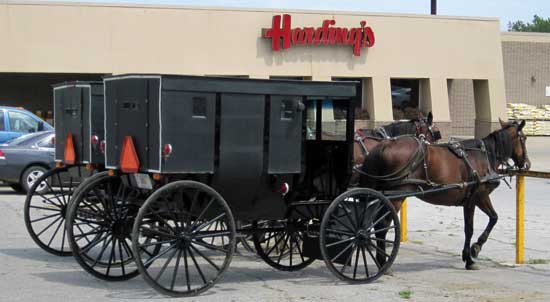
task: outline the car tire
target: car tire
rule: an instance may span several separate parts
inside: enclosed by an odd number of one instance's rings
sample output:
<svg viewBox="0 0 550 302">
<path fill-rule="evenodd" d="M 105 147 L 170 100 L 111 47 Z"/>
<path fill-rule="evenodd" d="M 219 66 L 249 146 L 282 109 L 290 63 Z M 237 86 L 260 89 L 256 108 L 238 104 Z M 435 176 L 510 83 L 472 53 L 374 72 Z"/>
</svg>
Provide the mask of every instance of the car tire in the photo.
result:
<svg viewBox="0 0 550 302">
<path fill-rule="evenodd" d="M 21 184 L 17 183 L 13 183 L 15 184 L 9 184 L 9 185 L 15 192 L 20 193 L 25 193 L 25 192 L 22 187 Z"/>
<path fill-rule="evenodd" d="M 34 183 L 34 181 L 42 175 L 47 172 L 47 169 L 41 166 L 31 166 L 24 171 L 22 175 L 20 183 L 23 190 L 26 194 L 28 192 Z M 40 193 L 40 194 L 46 192 L 50 188 L 48 188 L 45 183 L 44 186 L 36 189 L 35 192 Z"/>
</svg>

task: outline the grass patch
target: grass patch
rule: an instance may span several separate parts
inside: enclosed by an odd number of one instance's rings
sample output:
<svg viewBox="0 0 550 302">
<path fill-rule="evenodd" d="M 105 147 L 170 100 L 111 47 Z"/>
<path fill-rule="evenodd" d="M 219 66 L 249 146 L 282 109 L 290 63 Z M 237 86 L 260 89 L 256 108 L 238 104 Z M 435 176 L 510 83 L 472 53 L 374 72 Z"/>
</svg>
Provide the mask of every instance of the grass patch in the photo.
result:
<svg viewBox="0 0 550 302">
<path fill-rule="evenodd" d="M 423 241 L 413 240 L 409 241 L 414 244 L 422 245 L 423 243 Z"/>
<path fill-rule="evenodd" d="M 412 295 L 412 291 L 408 290 L 404 290 L 399 292 L 399 296 L 404 299 L 410 299 Z"/>
<path fill-rule="evenodd" d="M 528 264 L 549 264 L 550 262 L 550 260 L 546 259 L 529 259 L 528 262 Z"/>
</svg>

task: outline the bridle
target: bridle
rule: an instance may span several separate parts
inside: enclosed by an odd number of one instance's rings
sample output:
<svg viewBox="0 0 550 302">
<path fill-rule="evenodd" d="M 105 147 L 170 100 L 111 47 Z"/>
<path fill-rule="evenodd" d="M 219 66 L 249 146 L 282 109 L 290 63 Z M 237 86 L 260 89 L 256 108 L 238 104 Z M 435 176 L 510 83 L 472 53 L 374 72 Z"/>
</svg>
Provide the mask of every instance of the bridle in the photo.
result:
<svg viewBox="0 0 550 302">
<path fill-rule="evenodd" d="M 426 135 L 422 132 L 422 124 L 426 124 L 428 131 L 432 137 L 433 141 L 435 142 L 442 138 L 441 136 L 441 132 L 438 130 L 434 130 L 435 125 L 433 122 L 430 126 L 426 118 L 419 118 L 418 121 L 415 121 L 416 132 L 416 136 L 420 139 L 424 141 L 428 142 L 427 139 Z"/>
<path fill-rule="evenodd" d="M 524 166 L 526 166 L 525 165 L 529 159 L 527 152 L 526 145 L 526 137 L 522 130 L 519 130 L 517 133 L 520 144 L 522 148 L 523 158 L 522 158 Z M 522 169 L 524 167 L 519 167 L 518 165 L 518 169 Z M 517 167 L 517 162 L 516 165 Z"/>
</svg>

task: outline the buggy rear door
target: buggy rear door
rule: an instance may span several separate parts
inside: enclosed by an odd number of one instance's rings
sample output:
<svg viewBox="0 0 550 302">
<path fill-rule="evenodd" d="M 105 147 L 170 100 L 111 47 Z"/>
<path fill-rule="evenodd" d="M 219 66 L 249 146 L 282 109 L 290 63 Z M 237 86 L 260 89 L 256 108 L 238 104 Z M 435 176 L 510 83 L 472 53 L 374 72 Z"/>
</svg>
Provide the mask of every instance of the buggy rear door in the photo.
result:
<svg viewBox="0 0 550 302">
<path fill-rule="evenodd" d="M 106 148 L 106 164 L 108 168 L 118 168 L 124 139 L 128 136 L 132 137 L 133 143 L 140 162 L 140 171 L 160 172 L 159 130 L 158 117 L 160 77 L 129 77 L 106 81 L 105 85 L 106 115 L 106 138 L 107 144 L 115 144 Z"/>
<path fill-rule="evenodd" d="M 268 173 L 272 174 L 295 173 L 300 173 L 301 170 L 303 133 L 302 114 L 304 108 L 303 97 L 297 96 L 282 96 L 272 95 L 270 103 L 269 148 Z"/>
<path fill-rule="evenodd" d="M 63 161 L 66 141 L 69 133 L 72 137 L 77 162 L 81 162 L 85 159 L 83 156 L 83 113 L 83 104 L 89 101 L 89 86 L 77 86 L 69 87 L 65 86 L 54 88 L 55 117 L 54 121 L 55 129 L 55 161 Z"/>
</svg>

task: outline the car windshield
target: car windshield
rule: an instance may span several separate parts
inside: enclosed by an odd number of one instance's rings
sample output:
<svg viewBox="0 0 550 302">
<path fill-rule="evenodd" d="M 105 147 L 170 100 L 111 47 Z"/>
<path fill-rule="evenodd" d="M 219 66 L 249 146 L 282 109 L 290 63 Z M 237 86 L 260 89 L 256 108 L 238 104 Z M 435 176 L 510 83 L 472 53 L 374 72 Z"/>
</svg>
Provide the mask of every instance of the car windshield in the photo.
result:
<svg viewBox="0 0 550 302">
<path fill-rule="evenodd" d="M 8 141 L 4 144 L 6 144 L 10 146 L 19 146 L 28 144 L 39 140 L 46 136 L 50 135 L 54 132 L 40 132 L 38 133 L 33 133 L 21 136 Z"/>
</svg>

